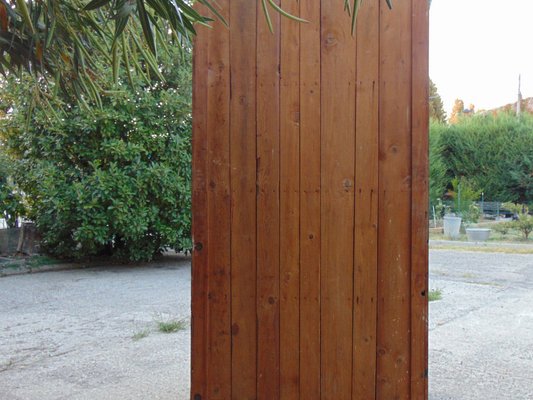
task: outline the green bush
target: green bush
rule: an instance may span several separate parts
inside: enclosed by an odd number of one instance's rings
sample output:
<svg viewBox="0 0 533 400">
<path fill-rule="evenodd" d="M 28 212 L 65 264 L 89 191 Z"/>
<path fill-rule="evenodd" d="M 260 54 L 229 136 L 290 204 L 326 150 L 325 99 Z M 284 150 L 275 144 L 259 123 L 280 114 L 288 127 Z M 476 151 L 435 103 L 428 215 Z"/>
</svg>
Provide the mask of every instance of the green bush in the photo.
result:
<svg viewBox="0 0 533 400">
<path fill-rule="evenodd" d="M 463 218 L 464 222 L 468 223 L 477 222 L 481 213 L 479 209 L 474 202 L 481 196 L 481 190 L 477 190 L 474 186 L 472 182 L 464 177 L 459 178 L 454 178 L 451 182 L 452 186 L 451 195 L 454 201 L 453 211 L 455 212 Z"/>
<path fill-rule="evenodd" d="M 436 204 L 438 201 L 445 193 L 450 180 L 447 174 L 447 167 L 443 155 L 443 146 L 441 143 L 441 134 L 447 129 L 447 125 L 432 120 L 430 125 L 429 142 L 429 173 L 430 177 L 429 184 L 429 188 L 430 204 Z"/>
<path fill-rule="evenodd" d="M 510 224 L 507 222 L 501 222 L 491 226 L 491 230 L 492 228 L 494 231 L 499 233 L 503 236 L 507 235 L 508 234 L 510 229 L 511 229 L 511 224 Z"/>
<path fill-rule="evenodd" d="M 449 179 L 462 176 L 467 177 L 473 187 L 482 188 L 486 200 L 493 201 L 508 201 L 526 203 L 533 200 L 533 181 L 531 177 L 533 170 L 533 116 L 525 114 L 518 118 L 514 115 L 501 113 L 496 116 L 482 114 L 467 118 L 461 118 L 457 124 L 447 125 L 431 125 L 432 131 L 438 131 L 438 153 L 447 169 L 446 173 Z"/>
<path fill-rule="evenodd" d="M 517 219 L 510 222 L 508 222 L 510 228 L 516 229 L 521 232 L 526 241 L 533 230 L 533 216 L 529 215 L 529 209 L 526 205 L 507 203 L 503 206 L 513 212 L 517 215 Z"/>
<path fill-rule="evenodd" d="M 36 222 L 42 236 L 42 246 L 53 256 L 78 258 L 106 254 L 129 260 L 148 260 L 165 248 L 190 249 L 191 201 L 191 70 L 188 56 L 182 61 L 178 55 L 172 62 L 173 68 L 162 69 L 167 79 L 165 83 L 143 84 L 138 81 L 134 90 L 124 84 L 114 85 L 107 69 L 101 71 L 109 83 L 107 94 L 102 100 L 102 108 L 89 104 L 89 109 L 61 99 L 49 99 L 50 107 L 36 101 L 30 104 L 29 86 L 14 78 L 5 90 L 16 93 L 12 115 L 1 123 L 5 144 L 18 159 L 14 178 L 27 197 L 30 217 Z"/>
</svg>

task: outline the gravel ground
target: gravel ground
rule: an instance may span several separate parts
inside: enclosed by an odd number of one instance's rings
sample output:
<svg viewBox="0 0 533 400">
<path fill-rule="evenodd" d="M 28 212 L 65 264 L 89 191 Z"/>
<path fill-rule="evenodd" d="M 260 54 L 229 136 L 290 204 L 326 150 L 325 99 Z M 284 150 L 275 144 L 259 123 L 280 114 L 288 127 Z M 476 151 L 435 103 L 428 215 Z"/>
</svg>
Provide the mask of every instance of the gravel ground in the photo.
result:
<svg viewBox="0 0 533 400">
<path fill-rule="evenodd" d="M 149 266 L 96 268 L 23 275 L 0 278 L 0 400 L 6 400 L 111 400 L 186 399 L 188 395 L 190 354 L 190 260 L 174 257 Z M 158 321 L 186 320 L 187 329 L 176 333 L 161 333 L 158 329 Z"/>
<path fill-rule="evenodd" d="M 533 400 L 533 255 L 447 251 L 433 249 L 430 253 L 430 288 L 442 290 L 442 300 L 430 303 L 430 396 L 430 400 Z"/>
<path fill-rule="evenodd" d="M 14 400 L 84 399 L 89 400 L 188 399 L 190 329 L 190 259 L 173 257 L 158 263 L 144 266 L 95 268 L 13 276 L 0 278 L 0 400 Z M 431 250 L 430 255 L 431 288 L 442 291 L 442 299 L 430 304 L 430 400 L 533 400 L 533 255 Z M 187 321 L 187 329 L 167 335 L 158 331 L 157 322 L 177 319 Z"/>
</svg>

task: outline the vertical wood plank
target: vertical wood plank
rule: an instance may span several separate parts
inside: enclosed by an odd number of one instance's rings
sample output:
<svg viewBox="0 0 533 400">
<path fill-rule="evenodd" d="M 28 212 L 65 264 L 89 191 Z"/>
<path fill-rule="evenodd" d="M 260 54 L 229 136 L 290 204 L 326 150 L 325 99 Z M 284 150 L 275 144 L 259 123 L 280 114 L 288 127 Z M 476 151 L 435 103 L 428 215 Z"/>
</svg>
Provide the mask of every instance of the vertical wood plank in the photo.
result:
<svg viewBox="0 0 533 400">
<path fill-rule="evenodd" d="M 242 1 L 232 1 L 230 7 L 230 38 L 231 90 L 231 191 L 232 195 L 231 210 L 231 274 L 232 358 L 232 399 L 239 400 L 255 399 L 257 386 L 256 297 L 256 141 L 256 80 L 256 58 L 249 55 L 256 53 L 256 8 Z"/>
<path fill-rule="evenodd" d="M 321 260 L 321 365 L 322 369 L 321 387 L 323 400 L 351 399 L 352 379 L 352 344 L 353 326 L 352 322 L 353 282 L 354 202 L 355 102 L 355 40 L 352 34 L 348 16 L 340 5 L 331 1 L 323 1 L 321 12 L 321 50 L 322 54 L 321 65 L 321 130 L 321 221 L 322 238 Z"/>
<path fill-rule="evenodd" d="M 201 28 L 195 46 L 193 207 L 194 211 L 192 382 L 191 397 L 198 395 L 206 399 L 427 399 L 427 95 L 427 0 L 410 0 L 396 3 L 392 12 L 381 2 L 362 2 L 355 44 L 348 17 L 335 2 L 278 0 L 283 8 L 311 22 L 300 25 L 271 12 L 275 33 L 270 32 L 261 10 L 242 0 L 225 0 L 219 3 L 231 30 L 214 21 L 214 30 Z"/>
<path fill-rule="evenodd" d="M 213 23 L 214 28 L 209 32 L 208 61 L 207 135 L 209 180 L 207 193 L 209 222 L 208 237 L 209 246 L 208 263 L 208 308 L 208 358 L 207 399 L 227 399 L 231 397 L 231 343 L 230 330 L 231 318 L 230 293 L 231 282 L 230 259 L 230 176 L 230 104 L 229 31 L 216 19 Z M 220 0 L 221 11 L 225 19 L 229 21 L 229 0 Z"/>
<path fill-rule="evenodd" d="M 362 2 L 356 33 L 357 45 L 356 142 L 356 167 L 355 238 L 354 249 L 355 253 L 354 310 L 354 352 L 353 399 L 362 400 L 375 399 L 376 367 L 377 283 L 378 219 L 378 201 L 379 115 L 379 2 Z"/>
<path fill-rule="evenodd" d="M 299 256 L 299 221 L 300 217 L 299 202 L 300 181 L 299 177 L 300 127 L 299 64 L 299 23 L 287 18 L 281 18 L 281 39 L 280 113 L 280 377 L 280 400 L 297 400 L 299 396 L 300 365 L 299 360 L 299 323 L 300 319 L 299 290 L 300 271 Z M 299 15 L 299 4 L 293 0 L 282 0 L 281 5 L 284 10 L 294 15 Z"/>
<path fill-rule="evenodd" d="M 412 108 L 413 112 L 412 129 L 412 177 L 413 181 L 412 196 L 412 232 L 411 313 L 411 399 L 427 399 L 428 393 L 428 301 L 427 297 L 428 287 L 428 209 L 429 162 L 428 158 L 429 146 L 428 142 L 429 120 L 428 100 L 429 96 L 428 60 L 429 52 L 428 44 L 429 30 L 429 9 L 427 0 L 413 0 L 412 41 Z"/>
<path fill-rule="evenodd" d="M 394 399 L 408 399 L 410 395 L 410 333 L 411 233 L 411 23 L 411 1 L 396 2 L 393 12 L 381 1 L 380 44 L 380 135 L 379 200 L 378 307 L 377 398 L 385 400 Z"/>
<path fill-rule="evenodd" d="M 320 1 L 306 1 L 300 3 L 301 17 L 307 20 L 309 24 L 300 24 L 300 178 L 301 182 L 300 201 L 300 264 L 301 268 L 300 279 L 300 400 L 320 400 L 320 367 L 321 363 L 320 350 L 320 261 L 321 257 L 320 178 L 321 169 L 320 154 L 321 117 L 320 70 L 321 39 L 320 32 Z"/>
<path fill-rule="evenodd" d="M 270 31 L 258 1 L 257 36 L 257 286 L 258 296 L 257 300 L 258 358 L 257 372 L 258 376 L 257 389 L 257 399 L 262 400 L 274 400 L 279 398 L 280 375 L 279 304 L 279 254 L 280 248 L 279 235 L 280 231 L 279 208 L 279 156 L 280 152 L 279 137 L 280 109 L 279 105 L 280 29 L 280 17 L 278 13 L 271 13 L 274 32 Z"/>
<path fill-rule="evenodd" d="M 207 65 L 208 37 L 206 32 L 200 31 L 194 40 L 193 69 L 193 115 L 193 137 L 192 146 L 193 150 L 192 185 L 192 233 L 194 247 L 192 257 L 192 279 L 191 307 L 192 311 L 191 336 L 191 399 L 197 396 L 205 397 L 205 393 L 207 377 L 207 367 L 206 363 L 207 351 L 206 343 L 207 335 L 207 289 L 208 243 L 207 238 L 208 226 L 207 179 L 207 81 L 206 77 Z M 201 12 L 205 10 L 198 8 Z"/>
</svg>

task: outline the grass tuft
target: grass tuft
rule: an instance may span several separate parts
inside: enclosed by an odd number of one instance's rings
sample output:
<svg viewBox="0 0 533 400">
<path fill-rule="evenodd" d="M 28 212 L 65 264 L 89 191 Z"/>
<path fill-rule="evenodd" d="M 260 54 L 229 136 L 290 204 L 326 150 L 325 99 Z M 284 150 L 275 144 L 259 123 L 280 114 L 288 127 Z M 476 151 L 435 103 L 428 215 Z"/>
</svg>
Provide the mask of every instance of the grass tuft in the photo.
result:
<svg viewBox="0 0 533 400">
<path fill-rule="evenodd" d="M 135 341 L 137 341 L 147 337 L 149 334 L 150 333 L 148 329 L 146 329 L 137 332 L 133 334 L 132 339 Z"/>
<path fill-rule="evenodd" d="M 160 332 L 167 333 L 172 333 L 187 329 L 186 328 L 186 322 L 182 320 L 171 320 L 169 321 L 159 321 L 158 324 L 158 328 Z"/>
<path fill-rule="evenodd" d="M 435 290 L 431 290 L 429 293 L 428 299 L 430 302 L 440 300 L 442 299 L 442 293 L 440 289 L 433 289 Z"/>
</svg>

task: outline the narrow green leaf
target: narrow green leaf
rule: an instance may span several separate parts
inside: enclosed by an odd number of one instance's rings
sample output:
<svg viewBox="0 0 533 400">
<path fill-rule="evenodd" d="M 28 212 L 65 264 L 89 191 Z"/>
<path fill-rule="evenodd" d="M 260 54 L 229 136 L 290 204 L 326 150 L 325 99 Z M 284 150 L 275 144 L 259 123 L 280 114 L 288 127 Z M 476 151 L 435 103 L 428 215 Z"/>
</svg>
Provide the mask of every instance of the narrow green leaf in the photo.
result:
<svg viewBox="0 0 533 400">
<path fill-rule="evenodd" d="M 91 0 L 84 8 L 84 10 L 93 10 L 101 7 L 109 3 L 112 0 Z"/>
<path fill-rule="evenodd" d="M 344 0 L 344 11 L 348 13 L 348 15 L 352 15 L 351 8 L 350 0 Z"/>
<path fill-rule="evenodd" d="M 265 17 L 269 28 L 270 32 L 273 32 L 273 27 L 271 19 L 268 11 L 267 4 L 266 0 L 262 0 L 262 6 Z"/>
<path fill-rule="evenodd" d="M 154 37 L 151 25 L 146 9 L 145 9 L 143 0 L 137 0 L 137 6 L 138 14 L 144 36 L 149 47 L 153 54 L 156 55 L 156 49 Z"/>
<path fill-rule="evenodd" d="M 127 24 L 129 19 L 129 16 L 122 18 L 117 18 L 115 24 L 115 30 L 114 41 L 116 41 L 120 36 L 123 32 L 126 27 Z"/>
<path fill-rule="evenodd" d="M 145 61 L 148 65 L 158 77 L 161 81 L 165 80 L 158 68 L 157 62 L 151 53 L 147 52 L 142 45 L 135 36 L 136 35 L 132 35 L 132 38 L 136 46 L 142 55 Z"/>
<path fill-rule="evenodd" d="M 352 35 L 355 34 L 356 28 L 356 23 L 358 14 L 362 1 L 363 0 L 354 0 L 353 10 L 352 17 L 352 28 L 351 26 L 352 31 Z"/>
<path fill-rule="evenodd" d="M 288 18 L 298 22 L 307 23 L 308 21 L 299 17 L 293 15 L 285 11 L 272 0 L 268 0 L 270 5 L 278 12 L 282 15 Z"/>
<path fill-rule="evenodd" d="M 27 26 L 31 33 L 31 34 L 35 34 L 35 29 L 33 25 L 31 17 L 27 5 L 26 0 L 17 0 L 16 2 L 19 9 L 24 22 Z"/>
<path fill-rule="evenodd" d="M 46 36 L 46 41 L 45 46 L 47 49 L 50 45 L 55 33 L 56 27 L 56 19 L 54 18 L 51 22 L 51 23 L 50 27 Z"/>
<path fill-rule="evenodd" d="M 198 2 L 204 5 L 209 8 L 222 23 L 226 26 L 228 26 L 228 25 L 225 19 L 211 3 L 210 1 L 202 0 L 198 0 Z M 266 5 L 265 0 L 262 0 L 263 4 L 263 10 L 267 9 L 266 8 Z M 268 11 L 267 13 L 267 20 L 270 20 L 270 17 L 268 15 Z"/>
<path fill-rule="evenodd" d="M 118 46 L 119 45 L 115 44 L 112 49 L 112 69 L 113 81 L 116 85 L 118 82 L 119 68 L 120 64 L 118 54 Z"/>
<path fill-rule="evenodd" d="M 122 35 L 121 40 L 122 40 L 123 56 L 126 72 L 131 87 L 133 90 L 134 84 L 133 79 L 131 73 L 129 60 L 128 53 L 128 47 L 126 43 L 125 35 Z"/>
<path fill-rule="evenodd" d="M 389 9 L 392 9 L 392 0 L 386 0 L 387 6 L 388 4 Z"/>
</svg>

